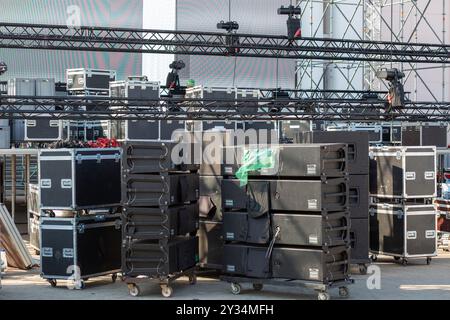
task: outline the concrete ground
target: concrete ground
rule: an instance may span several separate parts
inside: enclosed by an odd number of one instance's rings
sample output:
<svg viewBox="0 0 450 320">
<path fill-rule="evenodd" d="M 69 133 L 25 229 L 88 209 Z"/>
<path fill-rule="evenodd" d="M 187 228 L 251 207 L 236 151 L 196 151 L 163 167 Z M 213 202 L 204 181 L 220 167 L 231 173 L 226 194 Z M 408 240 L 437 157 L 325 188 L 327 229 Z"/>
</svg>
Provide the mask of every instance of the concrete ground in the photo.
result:
<svg viewBox="0 0 450 320">
<path fill-rule="evenodd" d="M 393 300 L 400 299 L 430 299 L 437 300 L 450 299 L 450 253 L 441 251 L 438 257 L 433 258 L 431 265 L 427 266 L 424 259 L 412 260 L 407 267 L 393 262 L 392 257 L 379 257 L 374 266 L 379 267 L 375 273 L 380 272 L 380 289 L 368 289 L 367 284 L 368 277 L 373 280 L 377 275 L 354 275 L 355 283 L 349 286 L 350 292 L 350 299 L 376 300 L 381 299 Z M 27 271 L 8 269 L 2 279 L 2 289 L 0 289 L 0 300 L 15 299 L 42 299 L 57 300 L 61 299 L 102 300 L 157 299 L 162 299 L 159 287 L 154 283 L 149 282 L 142 286 L 142 296 L 134 298 L 129 295 L 126 284 L 119 280 L 113 284 L 109 276 L 100 277 L 87 281 L 85 290 L 71 290 L 67 288 L 65 282 L 61 281 L 56 288 L 52 288 L 48 283 L 39 277 L 39 268 Z M 240 296 L 236 296 L 230 293 L 230 285 L 213 278 L 199 277 L 197 285 L 189 286 L 187 278 L 182 278 L 173 285 L 174 293 L 171 299 L 204 300 L 209 299 L 220 300 L 244 299 L 248 300 L 263 299 L 290 299 L 313 300 L 317 299 L 316 294 L 309 289 L 271 286 L 265 286 L 263 291 L 257 292 L 252 290 L 250 285 L 244 285 Z M 330 291 L 332 299 L 340 299 L 336 288 Z M 377 285 L 376 281 L 372 281 L 372 286 Z"/>
</svg>

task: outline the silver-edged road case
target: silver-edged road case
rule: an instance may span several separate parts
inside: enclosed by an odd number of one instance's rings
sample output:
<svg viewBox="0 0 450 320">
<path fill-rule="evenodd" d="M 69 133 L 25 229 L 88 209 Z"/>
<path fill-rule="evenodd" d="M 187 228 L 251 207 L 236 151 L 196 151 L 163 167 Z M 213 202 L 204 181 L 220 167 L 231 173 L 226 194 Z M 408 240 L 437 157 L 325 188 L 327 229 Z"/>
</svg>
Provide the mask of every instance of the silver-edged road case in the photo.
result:
<svg viewBox="0 0 450 320">
<path fill-rule="evenodd" d="M 436 147 L 377 147 L 370 149 L 369 155 L 370 159 L 370 192 L 371 196 L 382 198 L 415 199 L 436 197 L 437 193 L 436 182 Z"/>
<path fill-rule="evenodd" d="M 39 177 L 41 209 L 54 210 L 76 210 L 98 208 L 106 208 L 120 205 L 121 199 L 121 150 L 118 148 L 113 148 L 97 149 L 94 148 L 90 149 L 63 149 L 41 150 L 39 156 Z"/>
</svg>

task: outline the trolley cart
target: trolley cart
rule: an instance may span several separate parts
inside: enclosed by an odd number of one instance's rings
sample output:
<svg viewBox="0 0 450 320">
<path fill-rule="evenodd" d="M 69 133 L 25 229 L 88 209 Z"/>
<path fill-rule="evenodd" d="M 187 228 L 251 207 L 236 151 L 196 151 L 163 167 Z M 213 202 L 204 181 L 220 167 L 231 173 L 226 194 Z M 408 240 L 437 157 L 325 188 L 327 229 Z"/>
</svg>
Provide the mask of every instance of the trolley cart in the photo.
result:
<svg viewBox="0 0 450 320">
<path fill-rule="evenodd" d="M 241 294 L 241 284 L 246 283 L 252 284 L 254 290 L 261 291 L 265 285 L 270 285 L 292 287 L 302 287 L 311 289 L 317 292 L 318 300 L 330 300 L 331 296 L 328 291 L 333 288 L 339 288 L 339 297 L 349 297 L 349 293 L 348 285 L 354 283 L 354 280 L 349 277 L 343 280 L 335 281 L 326 283 L 304 280 L 289 279 L 273 278 L 267 279 L 231 276 L 226 275 L 219 278 L 223 281 L 230 283 L 231 287 L 231 292 L 236 295 Z"/>
<path fill-rule="evenodd" d="M 141 294 L 141 289 L 139 285 L 140 283 L 152 281 L 158 283 L 161 289 L 161 293 L 163 297 L 168 298 L 172 296 L 173 290 L 172 283 L 181 277 L 186 276 L 189 278 L 189 284 L 192 285 L 196 284 L 197 280 L 196 272 L 196 268 L 194 267 L 184 271 L 176 273 L 166 277 L 123 277 L 123 281 L 127 284 L 129 293 L 131 296 L 136 297 Z"/>
</svg>

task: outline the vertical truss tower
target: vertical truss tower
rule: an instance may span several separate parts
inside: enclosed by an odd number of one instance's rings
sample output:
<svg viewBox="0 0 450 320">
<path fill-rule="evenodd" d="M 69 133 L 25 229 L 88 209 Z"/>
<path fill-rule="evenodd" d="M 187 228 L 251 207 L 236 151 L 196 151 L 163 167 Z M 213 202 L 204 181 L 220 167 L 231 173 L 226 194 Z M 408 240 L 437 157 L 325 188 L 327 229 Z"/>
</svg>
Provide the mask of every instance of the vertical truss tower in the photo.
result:
<svg viewBox="0 0 450 320">
<path fill-rule="evenodd" d="M 450 12 L 450 5 L 447 0 L 297 0 L 297 4 L 302 10 L 302 27 L 304 36 L 319 37 L 328 37 L 338 39 L 354 39 L 378 41 L 383 40 L 396 42 L 415 43 L 426 42 L 440 44 L 448 44 L 450 40 L 450 22 L 446 19 Z M 383 90 L 387 88 L 386 83 L 378 80 L 375 75 L 376 69 L 397 67 L 406 74 L 404 82 L 406 90 L 410 99 L 418 101 L 434 101 L 438 102 L 450 100 L 450 65 L 432 65 L 405 63 L 379 62 L 355 62 L 302 60 L 297 62 L 296 79 L 296 87 L 300 89 L 339 90 Z"/>
</svg>

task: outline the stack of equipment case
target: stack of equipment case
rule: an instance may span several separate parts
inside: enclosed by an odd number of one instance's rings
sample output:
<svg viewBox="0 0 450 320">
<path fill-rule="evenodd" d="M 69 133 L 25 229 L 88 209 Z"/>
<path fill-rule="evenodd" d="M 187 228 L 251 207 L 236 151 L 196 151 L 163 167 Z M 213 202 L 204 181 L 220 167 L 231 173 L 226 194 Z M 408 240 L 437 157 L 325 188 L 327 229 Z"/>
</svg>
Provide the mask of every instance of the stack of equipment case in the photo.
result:
<svg viewBox="0 0 450 320">
<path fill-rule="evenodd" d="M 25 142 L 47 142 L 60 140 L 62 137 L 62 124 L 61 120 L 47 119 L 19 120 L 12 120 L 12 126 L 11 139 L 13 143 L 18 144 Z M 25 96 L 32 96 L 51 97 L 55 96 L 55 79 L 50 79 L 38 78 L 34 79 L 24 78 L 15 78 L 8 81 L 8 95 Z M 10 131 L 8 125 L 8 120 L 1 120 L 0 130 L 8 135 Z M 31 109 L 35 106 L 29 106 L 25 108 Z"/>
<path fill-rule="evenodd" d="M 35 84 L 35 79 L 23 78 L 16 78 L 8 80 L 8 95 L 13 96 L 35 96 L 36 85 Z M 25 120 L 16 119 L 11 122 L 12 125 L 11 130 L 11 142 L 14 144 L 19 144 L 25 142 L 25 135 L 24 137 L 25 129 Z M 3 119 L 0 120 L 2 131 L 3 132 L 9 131 L 8 120 Z M 29 106 L 31 107 L 26 108 L 33 108 L 33 106 Z"/>
<path fill-rule="evenodd" d="M 379 124 L 372 125 L 366 124 L 340 124 L 336 125 L 331 125 L 327 126 L 327 131 L 331 131 L 334 132 L 339 131 L 364 132 L 368 132 L 369 136 L 369 144 L 374 145 L 379 145 L 383 144 L 383 127 Z"/>
<path fill-rule="evenodd" d="M 389 255 L 401 261 L 403 265 L 407 264 L 409 259 L 422 257 L 426 258 L 427 265 L 431 262 L 431 258 L 437 254 L 436 213 L 433 201 L 437 194 L 436 167 L 436 147 L 406 146 L 402 147 L 370 148 L 370 192 L 372 199 L 370 207 L 370 250 L 372 254 L 372 259 L 376 260 L 379 254 Z"/>
<path fill-rule="evenodd" d="M 369 254 L 369 154 L 369 134 L 363 131 L 347 132 L 342 131 L 338 132 L 327 132 L 308 132 L 298 135 L 298 140 L 303 143 L 346 143 L 348 147 L 349 199 L 350 208 L 351 228 L 350 238 L 352 242 L 351 257 L 351 264 L 357 264 L 361 273 L 366 273 L 368 264 L 370 263 Z"/>
<path fill-rule="evenodd" d="M 78 69 L 66 69 L 66 75 L 67 91 L 69 95 L 73 95 L 83 97 L 109 97 L 109 83 L 116 81 L 116 71 L 112 70 L 91 69 L 85 68 L 80 68 Z M 67 121 L 64 125 L 68 138 L 71 139 L 83 141 L 90 141 L 109 136 L 109 121 Z M 87 110 L 85 111 L 89 111 L 89 106 L 86 106 Z"/>
<path fill-rule="evenodd" d="M 230 103 L 225 101 L 235 102 L 237 95 L 237 88 L 214 87 L 198 86 L 194 87 L 188 88 L 187 87 L 185 97 L 188 99 L 201 99 L 208 103 L 208 101 L 218 101 L 216 100 L 224 101 L 224 111 Z M 241 123 L 234 121 L 211 121 L 194 121 L 188 125 L 190 125 L 189 131 L 205 131 L 217 128 L 221 130 L 236 130 L 242 128 Z"/>
<path fill-rule="evenodd" d="M 346 285 L 349 281 L 350 224 L 349 209 L 349 196 L 347 172 L 347 146 L 343 144 L 286 144 L 267 147 L 253 146 L 235 147 L 236 159 L 243 157 L 257 160 L 238 164 L 223 164 L 222 196 L 223 216 L 224 254 L 223 279 L 232 284 L 232 292 L 237 294 L 241 291 L 239 283 L 251 282 L 256 290 L 262 289 L 263 283 L 283 285 L 286 281 L 315 288 L 319 293 L 319 299 L 329 299 L 328 288 L 340 285 L 340 294 L 345 297 L 348 293 Z M 268 167 L 249 171 L 247 182 L 240 174 L 247 165 L 257 165 L 259 160 L 263 163 L 272 163 Z"/>
<path fill-rule="evenodd" d="M 122 141 L 143 141 L 168 140 L 172 140 L 172 132 L 178 129 L 185 130 L 185 125 L 184 121 L 170 120 L 120 120 L 111 122 L 110 137 Z M 147 81 L 145 77 L 136 78 L 132 77 L 125 81 L 110 82 L 110 97 L 124 99 L 128 98 L 133 99 L 144 99 L 150 102 L 158 102 L 160 98 L 160 83 L 153 81 Z"/>
<path fill-rule="evenodd" d="M 403 125 L 401 132 L 401 142 L 403 146 L 434 146 L 444 148 L 448 148 L 447 138 L 448 125 L 431 124 L 427 125 L 418 124 L 416 125 L 413 124 Z"/>
<path fill-rule="evenodd" d="M 45 142 L 61 140 L 62 136 L 62 120 L 46 119 L 34 119 L 32 120 L 25 120 L 24 136 L 24 140 L 34 142 Z M 34 79 L 35 83 L 35 95 L 45 97 L 51 97 L 56 95 L 55 90 L 55 79 Z"/>
<path fill-rule="evenodd" d="M 401 144 L 402 140 L 402 127 L 401 123 L 385 123 L 387 124 L 382 124 L 382 128 L 383 132 L 382 135 L 382 139 L 383 145 L 397 145 Z"/>
<path fill-rule="evenodd" d="M 159 281 L 163 296 L 170 297 L 172 293 L 171 282 L 184 275 L 189 275 L 190 283 L 196 283 L 194 269 L 198 262 L 198 240 L 196 236 L 199 225 L 199 214 L 198 209 L 199 187 L 198 165 L 191 164 L 191 160 L 184 162 L 173 158 L 173 153 L 179 155 L 179 151 L 173 151 L 180 146 L 175 142 L 125 142 L 123 148 L 122 193 L 123 214 L 122 219 L 123 230 L 122 235 L 122 269 L 125 280 L 128 285 L 130 295 L 135 296 L 140 295 L 139 281 L 149 279 Z M 186 148 L 192 148 L 192 144 L 186 144 Z M 185 152 L 190 153 L 191 149 Z"/>
<path fill-rule="evenodd" d="M 121 150 L 116 148 L 106 148 L 102 149 L 41 149 L 39 153 L 39 193 L 35 194 L 31 188 L 30 212 L 39 214 L 40 235 L 31 232 L 31 242 L 40 242 L 39 248 L 41 260 L 41 276 L 49 282 L 52 286 L 56 286 L 58 279 L 73 281 L 74 289 L 82 289 L 86 279 L 102 275 L 111 274 L 114 282 L 120 269 L 121 223 L 119 212 L 121 197 Z"/>
</svg>

